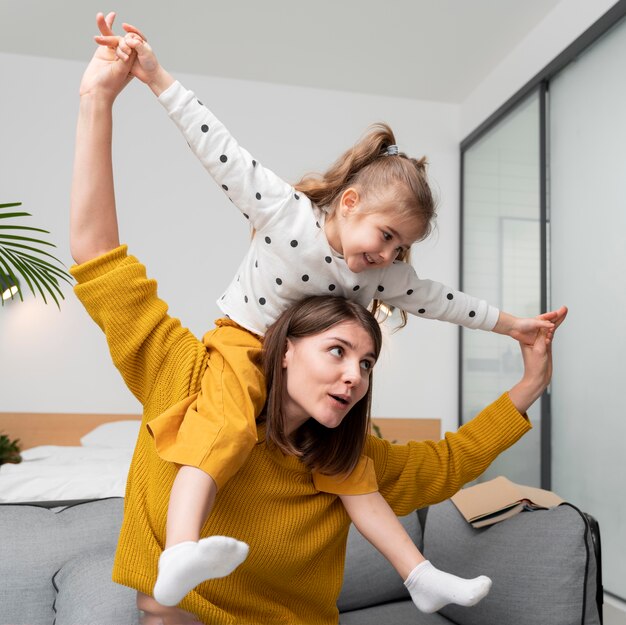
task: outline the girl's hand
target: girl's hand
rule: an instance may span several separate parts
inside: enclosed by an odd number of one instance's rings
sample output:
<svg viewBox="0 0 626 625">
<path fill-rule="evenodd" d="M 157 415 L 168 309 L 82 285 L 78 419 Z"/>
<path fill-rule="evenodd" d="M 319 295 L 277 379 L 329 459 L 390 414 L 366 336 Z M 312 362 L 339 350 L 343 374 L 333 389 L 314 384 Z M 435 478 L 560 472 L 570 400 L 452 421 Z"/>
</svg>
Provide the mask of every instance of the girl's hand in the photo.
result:
<svg viewBox="0 0 626 625">
<path fill-rule="evenodd" d="M 150 87 L 157 96 L 174 82 L 173 78 L 162 68 L 152 48 L 148 43 L 147 39 L 138 28 L 123 22 L 122 26 L 126 32 L 126 36 L 105 35 L 94 37 L 97 42 L 114 50 L 115 54 L 120 61 L 127 62 L 132 59 L 131 74 Z"/>
<path fill-rule="evenodd" d="M 545 390 L 550 382 L 552 374 L 552 341 L 555 329 L 564 321 L 568 311 L 566 307 L 545 314 L 550 315 L 553 325 L 551 330 L 541 328 L 536 334 L 536 338 L 532 345 L 519 341 L 524 367 L 524 373 L 522 378 L 509 392 L 509 396 L 519 412 L 525 413 L 528 409 L 541 395 Z"/>
<path fill-rule="evenodd" d="M 545 330 L 547 333 L 546 338 L 551 339 L 555 330 L 565 317 L 567 313 L 567 308 L 563 306 L 559 310 L 548 312 L 533 318 L 519 318 L 504 312 L 501 312 L 493 331 L 500 334 L 504 334 L 510 336 L 516 340 L 527 345 L 533 345 L 540 331 Z"/>
<path fill-rule="evenodd" d="M 132 64 L 132 59 L 123 60 L 119 59 L 113 50 L 105 45 L 99 45 L 82 77 L 79 92 L 81 96 L 92 95 L 97 95 L 106 99 L 111 103 L 132 78 L 130 71 Z M 112 28 L 116 13 L 112 12 L 104 16 L 101 12 L 96 15 L 96 23 L 103 37 L 113 36 Z"/>
</svg>

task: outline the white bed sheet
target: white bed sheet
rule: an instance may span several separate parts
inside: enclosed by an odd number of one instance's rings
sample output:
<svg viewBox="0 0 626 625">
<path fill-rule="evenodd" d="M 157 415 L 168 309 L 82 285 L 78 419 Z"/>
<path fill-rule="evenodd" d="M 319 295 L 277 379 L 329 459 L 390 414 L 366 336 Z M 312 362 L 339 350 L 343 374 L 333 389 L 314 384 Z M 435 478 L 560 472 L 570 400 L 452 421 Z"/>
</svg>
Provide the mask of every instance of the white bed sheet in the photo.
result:
<svg viewBox="0 0 626 625">
<path fill-rule="evenodd" d="M 127 475 L 133 451 L 133 447 L 115 448 L 56 446 L 37 446 L 21 453 L 23 460 L 20 464 L 4 464 L 0 466 L 0 503 L 17 502 L 54 501 L 84 499 L 124 496 Z"/>
</svg>

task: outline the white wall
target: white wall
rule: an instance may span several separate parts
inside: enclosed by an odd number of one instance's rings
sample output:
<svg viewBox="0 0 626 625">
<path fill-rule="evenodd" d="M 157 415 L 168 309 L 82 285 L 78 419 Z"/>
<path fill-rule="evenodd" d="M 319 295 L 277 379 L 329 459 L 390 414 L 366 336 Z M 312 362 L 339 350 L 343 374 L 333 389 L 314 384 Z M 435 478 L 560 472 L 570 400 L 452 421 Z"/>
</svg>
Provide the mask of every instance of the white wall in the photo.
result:
<svg viewBox="0 0 626 625">
<path fill-rule="evenodd" d="M 230 279 L 246 247 L 249 234 L 241 218 L 197 162 L 150 92 L 139 84 L 131 84 L 116 105 L 114 156 L 121 236 L 159 282 L 161 295 L 171 304 L 171 310 L 199 336 L 219 313 L 214 301 Z M 186 75 L 183 82 L 196 91 L 252 153 L 286 179 L 293 181 L 305 172 L 324 168 L 361 135 L 369 122 L 387 120 L 395 130 L 402 148 L 413 155 L 427 154 L 432 162 L 431 175 L 442 199 L 437 235 L 415 253 L 420 274 L 457 286 L 458 280 L 458 111 L 457 106 Z M 0 99 L 0 202 L 22 201 L 26 210 L 33 213 L 32 224 L 51 230 L 60 257 L 70 266 L 68 247 L 68 211 L 75 123 L 82 63 L 0 54 L 3 95 Z M 122 384 L 110 362 L 103 337 L 67 288 L 61 311 L 29 296 L 24 303 L 10 303 L 0 310 L 0 411 L 93 412 L 137 412 L 140 408 Z M 408 327 L 390 338 L 376 374 L 374 415 L 443 418 L 445 429 L 456 429 L 457 401 L 457 328 L 437 322 L 411 320 Z"/>
<path fill-rule="evenodd" d="M 562 0 L 502 61 L 485 80 L 481 82 L 462 104 L 460 114 L 460 137 L 464 138 L 493 113 L 589 27 L 615 4 L 618 0 Z"/>
</svg>

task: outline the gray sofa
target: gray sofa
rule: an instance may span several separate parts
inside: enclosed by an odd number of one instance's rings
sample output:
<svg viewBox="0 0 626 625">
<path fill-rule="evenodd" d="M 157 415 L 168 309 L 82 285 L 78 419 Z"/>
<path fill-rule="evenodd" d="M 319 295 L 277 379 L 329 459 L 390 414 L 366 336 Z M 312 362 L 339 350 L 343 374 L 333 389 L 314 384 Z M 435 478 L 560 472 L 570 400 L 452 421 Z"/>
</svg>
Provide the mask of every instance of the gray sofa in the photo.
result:
<svg viewBox="0 0 626 625">
<path fill-rule="evenodd" d="M 598 573 L 599 535 L 591 533 L 585 516 L 572 507 L 564 506 L 548 511 L 524 512 L 502 523 L 476 531 L 465 522 L 451 502 L 447 501 L 403 518 L 402 522 L 428 558 L 438 567 L 465 577 L 486 574 L 493 578 L 493 586 L 489 595 L 473 608 L 446 606 L 440 613 L 428 615 L 417 612 L 394 569 L 352 528 L 349 538 L 344 585 L 339 601 L 341 625 L 392 625 L 408 623 L 419 625 L 537 625 L 597 625 L 601 623 L 601 584 Z M 109 576 L 122 515 L 122 500 L 114 498 L 52 508 L 30 505 L 0 505 L 0 625 L 135 625 L 139 621 L 132 590 L 112 583 Z"/>
</svg>

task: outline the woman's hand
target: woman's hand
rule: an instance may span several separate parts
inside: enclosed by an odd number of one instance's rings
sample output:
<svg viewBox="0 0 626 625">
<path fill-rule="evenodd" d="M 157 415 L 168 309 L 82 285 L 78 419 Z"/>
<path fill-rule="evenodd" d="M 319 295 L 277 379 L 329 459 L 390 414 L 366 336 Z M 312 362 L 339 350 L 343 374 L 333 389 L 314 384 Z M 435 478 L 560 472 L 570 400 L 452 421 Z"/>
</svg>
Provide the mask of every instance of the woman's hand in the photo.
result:
<svg viewBox="0 0 626 625">
<path fill-rule="evenodd" d="M 140 625 L 203 625 L 193 614 L 176 607 L 167 607 L 160 604 L 152 597 L 138 591 L 137 596 L 137 605 L 141 613 L 140 618 Z"/>
<path fill-rule="evenodd" d="M 563 319 L 567 311 L 564 306 L 561 309 L 544 313 L 533 318 L 519 318 L 503 311 L 501 311 L 496 325 L 493 329 L 494 332 L 509 336 L 528 345 L 533 345 L 540 331 L 545 329 L 548 333 L 548 337 L 551 338 L 555 330 Z"/>
<path fill-rule="evenodd" d="M 160 64 L 152 48 L 148 43 L 144 34 L 138 29 L 132 25 L 123 22 L 122 27 L 127 32 L 126 36 L 117 36 L 113 34 L 104 34 L 95 37 L 95 41 L 101 45 L 109 47 L 115 54 L 119 60 L 125 63 L 132 61 L 131 74 L 150 87 L 157 96 L 174 82 L 173 78 Z"/>
<path fill-rule="evenodd" d="M 99 45 L 82 77 L 79 92 L 81 96 L 95 95 L 111 104 L 132 78 L 131 69 L 134 59 L 131 55 L 125 62 L 116 55 L 115 50 L 105 45 Z M 96 22 L 101 34 L 95 38 L 114 36 L 112 28 L 116 13 L 112 12 L 104 16 L 101 12 L 96 15 Z"/>
<path fill-rule="evenodd" d="M 529 345 L 522 341 L 519 341 L 524 367 L 524 373 L 522 378 L 509 392 L 509 397 L 520 413 L 525 413 L 528 409 L 541 395 L 545 390 L 550 382 L 552 374 L 552 340 L 556 329 L 564 320 L 567 314 L 567 308 L 565 306 L 548 314 L 553 324 L 552 329 L 544 328 L 539 329 L 533 344 Z"/>
</svg>

